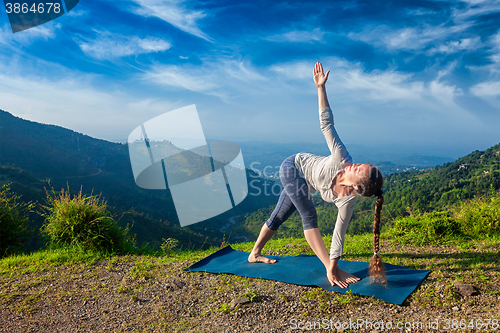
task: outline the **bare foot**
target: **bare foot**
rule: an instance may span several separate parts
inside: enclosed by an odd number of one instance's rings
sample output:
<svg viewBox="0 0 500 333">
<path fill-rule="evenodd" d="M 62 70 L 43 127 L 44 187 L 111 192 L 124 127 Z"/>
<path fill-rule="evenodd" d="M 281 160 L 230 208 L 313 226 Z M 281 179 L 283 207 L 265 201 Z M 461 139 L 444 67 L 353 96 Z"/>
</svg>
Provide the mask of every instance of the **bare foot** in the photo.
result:
<svg viewBox="0 0 500 333">
<path fill-rule="evenodd" d="M 346 282 L 349 284 L 354 283 L 360 281 L 360 278 L 357 277 L 351 274 L 344 271 L 337 267 L 337 277 L 341 280 Z"/>
<path fill-rule="evenodd" d="M 335 270 L 335 272 L 328 271 L 327 274 L 328 279 L 330 282 L 332 286 L 336 285 L 342 288 L 347 288 L 349 284 L 355 283 L 356 282 L 360 280 L 361 279 L 357 277 L 342 270 L 337 266 Z"/>
<path fill-rule="evenodd" d="M 248 258 L 248 261 L 251 263 L 263 263 L 272 264 L 276 262 L 276 260 L 265 257 L 260 254 L 257 254 L 251 253 Z"/>
</svg>

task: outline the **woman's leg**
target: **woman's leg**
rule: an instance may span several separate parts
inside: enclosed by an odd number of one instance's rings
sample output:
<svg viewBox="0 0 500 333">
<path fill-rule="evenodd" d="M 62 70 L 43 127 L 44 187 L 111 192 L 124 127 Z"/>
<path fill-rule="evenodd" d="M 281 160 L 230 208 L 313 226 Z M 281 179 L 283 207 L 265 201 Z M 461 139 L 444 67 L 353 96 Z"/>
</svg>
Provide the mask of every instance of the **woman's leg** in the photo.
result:
<svg viewBox="0 0 500 333">
<path fill-rule="evenodd" d="M 276 261 L 275 259 L 271 259 L 263 256 L 261 252 L 267 242 L 277 231 L 269 228 L 265 222 L 262 228 L 258 238 L 253 248 L 253 249 L 248 258 L 248 261 L 252 263 L 256 262 L 271 263 L 275 263 Z"/>
<path fill-rule="evenodd" d="M 249 262 L 256 262 L 273 263 L 277 260 L 267 258 L 261 255 L 261 252 L 268 240 L 274 235 L 281 224 L 288 219 L 289 216 L 296 210 L 291 201 L 284 190 L 282 192 L 275 208 L 269 219 L 265 222 L 261 229 L 259 236 L 248 259 Z"/>
<path fill-rule="evenodd" d="M 262 256 L 261 252 L 267 242 L 276 232 L 280 225 L 288 219 L 288 218 L 296 209 L 285 190 L 283 190 L 276 206 L 272 214 L 262 227 L 258 238 L 248 258 L 248 262 L 256 262 L 273 263 L 277 260 L 267 258 Z M 283 185 L 287 184 L 287 179 L 284 179 L 282 176 L 287 168 L 294 166 L 295 155 L 292 155 L 283 162 L 280 169 L 280 176 Z"/>
</svg>

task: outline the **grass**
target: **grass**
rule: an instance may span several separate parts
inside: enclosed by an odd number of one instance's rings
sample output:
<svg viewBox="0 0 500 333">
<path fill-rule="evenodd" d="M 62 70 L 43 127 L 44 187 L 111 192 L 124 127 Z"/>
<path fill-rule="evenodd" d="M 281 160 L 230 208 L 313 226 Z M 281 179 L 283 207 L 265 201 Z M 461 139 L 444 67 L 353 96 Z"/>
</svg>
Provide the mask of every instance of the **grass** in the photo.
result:
<svg viewBox="0 0 500 333">
<path fill-rule="evenodd" d="M 3 258 L 0 262 L 0 276 L 6 276 L 11 277 L 16 275 L 20 275 L 28 273 L 39 273 L 53 270 L 55 267 L 63 265 L 68 265 L 72 266 L 79 265 L 90 266 L 99 260 L 109 258 L 109 254 L 97 251 L 87 250 L 82 250 L 78 248 L 73 248 L 69 247 L 67 248 L 51 249 L 39 251 L 29 254 L 18 254 Z"/>
<path fill-rule="evenodd" d="M 76 195 L 71 195 L 68 190 L 62 189 L 58 195 L 52 187 L 52 192 L 46 191 L 46 205 L 42 205 L 40 214 L 45 218 L 45 222 L 41 229 L 41 233 L 47 238 L 51 247 L 69 247 L 84 249 L 90 249 L 98 251 L 111 252 L 125 252 L 133 247 L 133 241 L 128 232 L 128 229 L 123 229 L 119 227 L 113 216 L 108 211 L 106 202 L 102 199 L 100 195 L 93 195 L 88 197 L 82 194 L 82 190 Z"/>
</svg>

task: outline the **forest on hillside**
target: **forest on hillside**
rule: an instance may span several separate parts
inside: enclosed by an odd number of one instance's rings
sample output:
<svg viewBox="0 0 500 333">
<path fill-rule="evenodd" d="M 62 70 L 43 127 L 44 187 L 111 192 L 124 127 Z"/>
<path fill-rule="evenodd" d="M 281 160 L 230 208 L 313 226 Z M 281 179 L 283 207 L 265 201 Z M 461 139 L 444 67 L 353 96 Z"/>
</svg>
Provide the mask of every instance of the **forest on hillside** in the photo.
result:
<svg viewBox="0 0 500 333">
<path fill-rule="evenodd" d="M 236 207 L 220 215 L 197 224 L 180 228 L 170 190 L 150 190 L 141 188 L 135 184 L 129 156 L 128 145 L 101 140 L 57 126 L 42 124 L 22 119 L 0 109 L 0 121 L 2 128 L 0 132 L 0 186 L 8 183 L 13 192 L 21 196 L 21 200 L 25 202 L 32 201 L 42 205 L 46 197 L 46 190 L 59 192 L 64 189 L 76 194 L 81 190 L 85 196 L 101 195 L 112 213 L 116 215 L 119 224 L 124 227 L 128 225 L 139 246 L 147 244 L 155 248 L 161 244 L 164 238 L 175 238 L 186 247 L 205 247 L 222 242 L 225 233 L 220 230 L 225 227 L 231 217 L 248 213 L 271 204 L 275 201 L 274 195 L 257 194 L 249 195 Z M 38 214 L 34 213 L 29 216 L 29 227 L 32 231 L 28 243 L 27 250 L 37 250 L 43 243 L 38 231 L 44 221 Z M 193 156 L 182 163 L 197 167 L 201 160 Z M 271 181 L 260 179 L 252 185 L 262 190 Z M 162 146 L 174 150 L 178 148 L 167 142 Z M 246 177 L 254 179 L 256 176 L 249 169 Z"/>
</svg>

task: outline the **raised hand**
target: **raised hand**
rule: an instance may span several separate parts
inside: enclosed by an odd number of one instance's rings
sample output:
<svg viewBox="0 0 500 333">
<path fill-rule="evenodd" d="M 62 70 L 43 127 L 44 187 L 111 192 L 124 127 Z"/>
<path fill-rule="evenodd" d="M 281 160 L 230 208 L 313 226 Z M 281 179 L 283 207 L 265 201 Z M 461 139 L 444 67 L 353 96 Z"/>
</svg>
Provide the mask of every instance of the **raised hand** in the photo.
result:
<svg viewBox="0 0 500 333">
<path fill-rule="evenodd" d="M 319 88 L 325 85 L 326 82 L 328 78 L 330 71 L 327 71 L 325 75 L 324 72 L 321 62 L 317 62 L 313 71 L 313 77 L 315 85 Z"/>
</svg>

